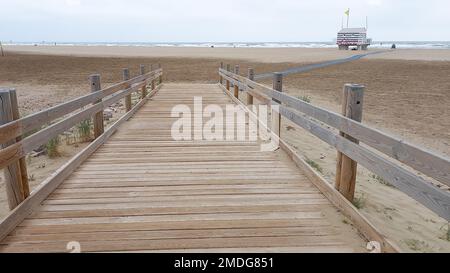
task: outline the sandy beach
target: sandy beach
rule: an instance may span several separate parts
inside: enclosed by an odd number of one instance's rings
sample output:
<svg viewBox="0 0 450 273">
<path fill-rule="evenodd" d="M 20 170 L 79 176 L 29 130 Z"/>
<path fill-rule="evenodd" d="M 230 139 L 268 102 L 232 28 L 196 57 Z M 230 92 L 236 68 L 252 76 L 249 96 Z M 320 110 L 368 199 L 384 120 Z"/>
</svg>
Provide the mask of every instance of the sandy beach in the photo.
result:
<svg viewBox="0 0 450 273">
<path fill-rule="evenodd" d="M 202 58 L 225 59 L 234 59 L 245 60 L 255 62 L 273 63 L 288 62 L 300 63 L 307 62 L 317 62 L 338 59 L 362 53 L 355 51 L 340 51 L 335 49 L 327 48 L 318 49 L 316 48 L 205 48 L 183 47 L 162 47 L 122 46 L 38 46 L 13 45 L 15 46 L 4 46 L 5 50 L 16 53 L 37 54 L 69 56 L 90 57 L 135 57 L 158 58 Z M 385 54 L 373 55 L 368 58 L 375 59 L 416 60 L 423 61 L 450 61 L 450 50 L 428 49 L 398 49 L 394 51 L 379 49 L 371 49 L 367 52 L 385 51 Z"/>
<path fill-rule="evenodd" d="M 311 63 L 347 57 L 361 52 L 340 51 L 333 49 L 310 49 L 290 48 L 286 49 L 252 48 L 169 48 L 81 46 L 5 46 L 6 57 L 0 58 L 0 85 L 17 88 L 22 115 L 26 115 L 89 92 L 87 76 L 94 73 L 100 73 L 104 87 L 121 80 L 121 69 L 128 66 L 136 76 L 140 64 L 154 64 L 161 63 L 164 69 L 164 80 L 170 82 L 218 82 L 217 69 L 221 61 L 233 64 L 240 64 L 242 73 L 252 66 L 257 73 L 270 72 Z M 302 74 L 287 76 L 284 81 L 285 92 L 298 96 L 309 96 L 312 103 L 339 112 L 342 88 L 345 83 L 358 83 L 366 86 L 364 109 L 364 122 L 370 125 L 450 157 L 450 81 L 450 50 L 397 50 L 371 56 L 351 63 L 320 69 Z M 358 174 L 357 196 L 364 196 L 365 206 L 360 210 L 390 238 L 394 238 L 404 251 L 419 252 L 450 252 L 450 242 L 444 237 L 448 223 L 396 189 L 382 183 L 361 167 Z M 323 169 L 323 174 L 331 183 L 334 179 L 336 151 L 299 129 L 294 129 L 287 122 L 283 127 L 287 141 L 309 158 L 317 162 Z M 5 195 L 1 192 L 0 205 L 0 217 L 6 214 Z M 40 178 L 53 169 L 47 168 L 44 172 L 37 166 L 34 170 Z M 57 162 L 49 165 L 56 165 L 68 159 L 64 157 Z M 5 187 L 1 183 L 0 192 Z"/>
</svg>

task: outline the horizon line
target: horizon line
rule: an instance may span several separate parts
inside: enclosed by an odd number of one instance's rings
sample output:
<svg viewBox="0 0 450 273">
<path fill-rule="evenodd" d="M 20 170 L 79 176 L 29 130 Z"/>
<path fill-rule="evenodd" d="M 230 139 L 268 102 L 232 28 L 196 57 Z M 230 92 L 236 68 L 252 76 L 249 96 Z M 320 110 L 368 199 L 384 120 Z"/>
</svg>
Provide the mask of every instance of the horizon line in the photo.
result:
<svg viewBox="0 0 450 273">
<path fill-rule="evenodd" d="M 0 42 L 7 43 L 70 43 L 106 43 L 129 44 L 137 43 L 154 44 L 165 44 L 163 43 L 172 44 L 180 44 L 184 43 L 199 44 L 212 43 L 221 44 L 225 44 L 242 43 L 249 44 L 272 43 L 280 44 L 283 43 L 335 43 L 335 41 L 272 41 L 157 41 L 153 42 L 145 41 L 59 41 L 55 40 L 27 41 L 3 40 L 0 40 Z M 395 42 L 399 43 L 418 42 L 430 42 L 437 43 L 441 42 L 446 43 L 450 43 L 450 40 L 373 40 L 373 43 Z"/>
</svg>

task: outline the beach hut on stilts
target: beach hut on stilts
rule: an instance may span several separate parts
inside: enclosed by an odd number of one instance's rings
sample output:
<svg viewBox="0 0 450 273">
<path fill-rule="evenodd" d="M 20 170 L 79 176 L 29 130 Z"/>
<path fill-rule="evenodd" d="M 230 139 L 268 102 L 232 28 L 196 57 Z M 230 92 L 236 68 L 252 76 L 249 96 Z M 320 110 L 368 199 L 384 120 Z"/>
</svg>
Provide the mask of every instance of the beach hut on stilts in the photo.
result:
<svg viewBox="0 0 450 273">
<path fill-rule="evenodd" d="M 366 17 L 366 27 L 354 28 L 349 28 L 349 20 L 350 8 L 345 13 L 347 16 L 347 27 L 344 28 L 343 19 L 342 22 L 342 26 L 341 30 L 337 33 L 337 44 L 340 50 L 347 50 L 351 48 L 358 50 L 367 50 L 369 45 L 371 44 L 371 39 L 367 38 L 367 28 L 368 30 L 367 21 Z"/>
</svg>

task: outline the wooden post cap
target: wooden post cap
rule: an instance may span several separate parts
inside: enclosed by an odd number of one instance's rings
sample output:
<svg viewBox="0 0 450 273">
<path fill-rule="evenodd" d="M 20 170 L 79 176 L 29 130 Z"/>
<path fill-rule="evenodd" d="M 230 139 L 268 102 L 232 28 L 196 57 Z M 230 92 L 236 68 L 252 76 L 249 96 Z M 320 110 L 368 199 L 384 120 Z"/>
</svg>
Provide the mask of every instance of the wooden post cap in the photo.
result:
<svg viewBox="0 0 450 273">
<path fill-rule="evenodd" d="M 91 91 L 94 92 L 100 90 L 101 90 L 101 78 L 99 74 L 94 74 L 89 76 L 89 79 L 91 87 Z"/>
<path fill-rule="evenodd" d="M 283 74 L 279 72 L 275 72 L 273 75 L 273 89 L 277 91 L 282 92 L 283 88 L 282 89 L 283 79 Z"/>
<path fill-rule="evenodd" d="M 253 81 L 254 79 L 254 69 L 252 68 L 248 68 L 248 78 Z"/>
<path fill-rule="evenodd" d="M 130 79 L 130 72 L 128 68 L 123 68 L 122 70 L 123 80 L 125 80 L 125 81 Z"/>
</svg>

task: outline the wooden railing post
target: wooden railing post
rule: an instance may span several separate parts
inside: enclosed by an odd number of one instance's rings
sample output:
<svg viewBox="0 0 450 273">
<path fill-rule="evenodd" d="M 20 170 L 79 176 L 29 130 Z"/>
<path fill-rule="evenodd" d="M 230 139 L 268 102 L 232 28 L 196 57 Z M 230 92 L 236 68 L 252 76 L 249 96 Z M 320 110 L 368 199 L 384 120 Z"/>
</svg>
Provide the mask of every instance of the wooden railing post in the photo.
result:
<svg viewBox="0 0 450 273">
<path fill-rule="evenodd" d="M 159 84 L 162 84 L 163 80 L 162 75 L 160 75 L 159 78 Z M 158 63 L 158 69 L 161 69 L 162 68 L 161 63 Z"/>
<path fill-rule="evenodd" d="M 253 68 L 248 68 L 248 79 L 252 81 L 254 81 L 254 72 Z M 253 97 L 248 91 L 247 94 L 247 105 L 253 105 L 254 101 L 253 103 Z"/>
<path fill-rule="evenodd" d="M 14 209 L 26 199 L 29 195 L 28 177 L 25 181 L 22 179 L 24 174 L 27 177 L 26 168 L 24 173 L 22 176 L 21 169 L 21 165 L 19 161 L 17 161 L 4 168 L 5 187 L 8 201 L 9 207 L 12 211 Z M 11 90 L 7 89 L 0 89 L 0 124 L 2 125 L 10 122 L 14 120 L 14 116 L 18 114 L 17 101 L 16 97 L 12 99 L 16 101 L 15 102 L 11 100 Z M 5 148 L 17 142 L 15 140 L 11 140 L 6 143 L 2 144 L 2 148 Z M 15 96 L 15 90 L 14 92 L 13 96 Z M 17 109 L 13 109 L 14 106 Z"/>
<path fill-rule="evenodd" d="M 151 82 L 151 90 L 154 90 L 155 88 L 155 81 L 156 81 L 154 78 Z M 150 66 L 150 71 L 152 72 L 154 69 L 154 67 L 152 63 Z"/>
<path fill-rule="evenodd" d="M 23 157 L 19 160 L 19 164 L 21 175 L 21 181 L 22 189 L 24 197 L 25 198 L 29 197 L 30 193 L 27 168 L 26 161 L 25 157 Z M 14 89 L 10 89 L 10 97 L 12 109 L 12 112 L 13 120 L 17 120 L 20 119 L 20 115 L 18 102 L 16 90 Z M 20 142 L 22 140 L 22 136 L 20 136 L 16 138 L 16 142 Z"/>
<path fill-rule="evenodd" d="M 126 112 L 129 112 L 131 110 L 132 106 L 132 101 L 131 94 L 130 94 L 125 97 L 125 104 Z M 123 71 L 123 79 L 124 81 L 128 81 L 130 78 L 130 73 L 128 68 L 124 68 Z M 132 86 L 128 86 L 129 89 Z"/>
<path fill-rule="evenodd" d="M 337 157 L 336 180 L 335 186 L 344 197 L 350 201 L 353 201 L 355 192 L 357 168 L 357 163 L 343 153 L 338 152 Z M 365 87 L 361 85 L 349 84 L 345 84 L 343 94 L 342 114 L 351 119 L 360 122 L 362 121 L 362 112 L 364 91 Z M 353 142 L 359 144 L 358 140 L 340 131 L 340 135 Z"/>
<path fill-rule="evenodd" d="M 230 82 L 227 78 L 226 83 L 226 88 L 229 92 L 230 90 Z M 230 72 L 231 68 L 230 64 L 227 64 L 226 70 L 229 72 Z"/>
<path fill-rule="evenodd" d="M 239 86 L 238 84 L 234 84 L 234 96 L 239 99 Z M 235 65 L 235 74 L 239 75 L 240 69 L 239 65 Z"/>
<path fill-rule="evenodd" d="M 104 126 L 103 119 L 104 121 L 103 114 L 103 110 L 100 111 L 94 115 L 93 119 L 94 131 L 94 135 L 95 139 L 96 139 L 103 134 L 104 130 Z M 100 90 L 101 90 L 101 83 L 100 76 L 99 74 L 95 74 L 90 76 L 90 80 L 91 92 L 96 92 Z M 103 100 L 98 100 L 98 101 L 93 104 L 95 104 L 99 103 Z"/>
<path fill-rule="evenodd" d="M 281 102 L 277 100 L 273 99 L 271 112 L 272 120 L 272 130 L 279 138 L 281 135 L 281 115 L 279 111 L 276 111 L 273 105 L 280 104 Z M 283 74 L 278 72 L 275 72 L 273 78 L 273 89 L 277 91 L 282 92 L 283 88 L 282 87 L 283 78 Z"/>
<path fill-rule="evenodd" d="M 142 93 L 141 98 L 144 99 L 146 97 L 147 93 L 147 86 L 143 86 L 142 89 Z M 140 65 L 140 75 L 144 75 L 146 73 L 145 66 L 146 65 Z"/>
<path fill-rule="evenodd" d="M 219 83 L 222 84 L 223 84 L 223 78 L 220 74 L 219 76 Z M 220 68 L 223 69 L 224 67 L 224 65 L 222 61 L 220 64 Z"/>
</svg>

